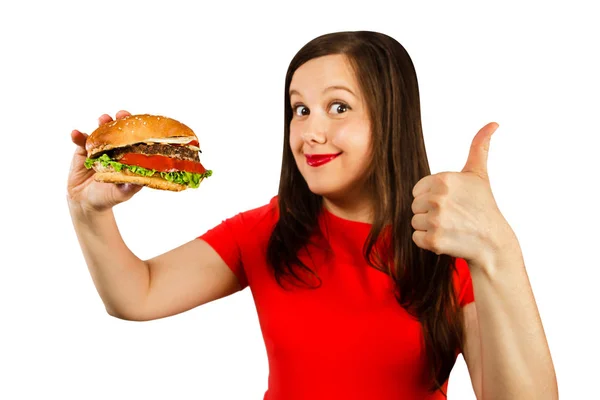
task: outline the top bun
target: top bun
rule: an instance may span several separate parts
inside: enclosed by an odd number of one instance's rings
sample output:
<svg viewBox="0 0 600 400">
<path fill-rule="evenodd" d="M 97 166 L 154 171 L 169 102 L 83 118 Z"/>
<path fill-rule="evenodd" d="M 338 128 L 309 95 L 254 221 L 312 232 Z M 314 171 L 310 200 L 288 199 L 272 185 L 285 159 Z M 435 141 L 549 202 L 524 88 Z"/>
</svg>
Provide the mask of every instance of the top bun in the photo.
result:
<svg viewBox="0 0 600 400">
<path fill-rule="evenodd" d="M 89 158 L 100 152 L 115 148 L 122 147 L 144 142 L 148 139 L 190 138 L 190 141 L 198 139 L 194 132 L 186 125 L 174 119 L 162 116 L 146 114 L 130 115 L 99 126 L 87 139 L 85 147 Z"/>
</svg>

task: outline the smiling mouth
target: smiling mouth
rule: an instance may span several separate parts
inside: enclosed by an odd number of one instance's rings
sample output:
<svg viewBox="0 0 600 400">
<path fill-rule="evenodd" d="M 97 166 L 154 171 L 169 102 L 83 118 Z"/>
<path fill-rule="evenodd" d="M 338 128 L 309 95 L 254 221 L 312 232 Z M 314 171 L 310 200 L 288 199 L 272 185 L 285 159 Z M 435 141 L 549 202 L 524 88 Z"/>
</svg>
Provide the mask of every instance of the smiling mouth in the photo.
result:
<svg viewBox="0 0 600 400">
<path fill-rule="evenodd" d="M 312 167 L 317 167 L 325 164 L 331 161 L 343 153 L 339 152 L 341 153 L 333 154 L 305 154 L 306 160 L 307 160 L 307 164 Z"/>
</svg>

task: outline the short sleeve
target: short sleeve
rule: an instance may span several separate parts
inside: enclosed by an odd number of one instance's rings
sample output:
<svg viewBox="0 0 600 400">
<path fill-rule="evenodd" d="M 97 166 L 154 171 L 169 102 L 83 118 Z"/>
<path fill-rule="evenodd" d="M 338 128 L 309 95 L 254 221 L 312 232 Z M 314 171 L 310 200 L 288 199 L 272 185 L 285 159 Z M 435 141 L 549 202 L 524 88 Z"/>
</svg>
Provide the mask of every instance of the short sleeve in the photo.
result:
<svg viewBox="0 0 600 400">
<path fill-rule="evenodd" d="M 470 271 L 466 260 L 457 257 L 456 262 L 457 271 L 458 301 L 461 308 L 470 303 L 474 301 L 474 295 L 472 281 Z"/>
<path fill-rule="evenodd" d="M 209 230 L 198 238 L 207 242 L 220 256 L 236 276 L 243 291 L 248 285 L 248 280 L 243 266 L 238 232 L 241 225 L 241 213 L 231 218 L 224 220 L 220 224 Z"/>
<path fill-rule="evenodd" d="M 458 301 L 460 308 L 474 301 L 474 295 L 471 275 L 469 269 L 468 264 L 465 259 L 460 258 L 456 258 L 456 268 L 457 272 L 455 276 L 455 286 L 457 294 Z M 455 358 L 462 353 L 461 348 L 457 348 L 455 352 Z"/>
</svg>

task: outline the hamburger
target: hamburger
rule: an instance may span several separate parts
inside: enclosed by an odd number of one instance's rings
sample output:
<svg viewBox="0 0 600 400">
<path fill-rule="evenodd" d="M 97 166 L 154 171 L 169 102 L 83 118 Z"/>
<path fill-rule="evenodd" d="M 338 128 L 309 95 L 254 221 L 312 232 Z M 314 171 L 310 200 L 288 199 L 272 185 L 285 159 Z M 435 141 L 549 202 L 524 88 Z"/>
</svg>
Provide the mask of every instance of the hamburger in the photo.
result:
<svg viewBox="0 0 600 400">
<path fill-rule="evenodd" d="M 180 191 L 189 188 L 198 188 L 203 179 L 212 175 L 212 171 L 204 168 L 199 159 L 200 147 L 198 138 L 190 128 L 177 120 L 162 116 L 146 114 L 128 116 L 102 125 L 88 136 L 85 146 L 87 153 L 85 167 L 96 171 L 94 178 L 98 182 L 119 183 L 131 183 L 161 190 Z"/>
</svg>

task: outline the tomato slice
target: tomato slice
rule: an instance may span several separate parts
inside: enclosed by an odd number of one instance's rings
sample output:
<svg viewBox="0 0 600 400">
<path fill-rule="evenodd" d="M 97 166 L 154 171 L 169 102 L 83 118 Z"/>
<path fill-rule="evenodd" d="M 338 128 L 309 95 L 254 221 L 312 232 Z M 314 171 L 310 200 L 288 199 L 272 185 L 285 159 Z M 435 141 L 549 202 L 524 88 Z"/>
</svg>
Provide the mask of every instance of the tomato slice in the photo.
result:
<svg viewBox="0 0 600 400">
<path fill-rule="evenodd" d="M 202 174 L 206 172 L 206 170 L 201 163 L 187 160 L 181 160 L 160 155 L 147 155 L 136 153 L 126 153 L 119 161 L 120 163 L 128 165 L 134 165 L 148 169 L 153 169 L 160 172 L 164 172 L 183 171 Z"/>
</svg>

